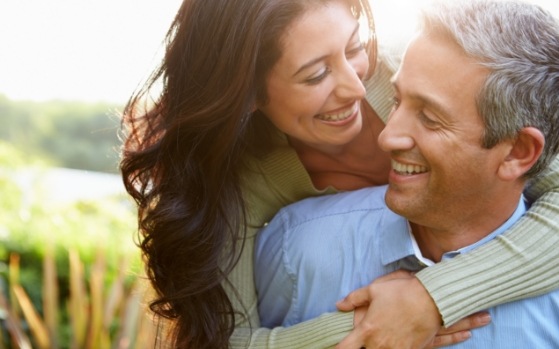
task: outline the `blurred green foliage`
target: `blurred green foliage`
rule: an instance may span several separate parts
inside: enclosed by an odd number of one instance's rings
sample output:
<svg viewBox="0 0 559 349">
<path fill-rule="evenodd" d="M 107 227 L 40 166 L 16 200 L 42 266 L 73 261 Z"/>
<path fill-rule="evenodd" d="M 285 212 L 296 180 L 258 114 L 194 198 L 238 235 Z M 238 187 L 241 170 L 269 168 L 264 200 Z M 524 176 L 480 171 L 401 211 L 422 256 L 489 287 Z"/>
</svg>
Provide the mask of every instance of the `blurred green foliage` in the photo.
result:
<svg viewBox="0 0 559 349">
<path fill-rule="evenodd" d="M 136 220 L 134 205 L 124 193 L 114 195 L 95 200 L 63 201 L 52 201 L 45 194 L 40 181 L 33 181 L 31 188 L 22 188 L 21 178 L 23 171 L 32 171 L 38 179 L 52 166 L 57 166 L 116 173 L 118 157 L 117 153 L 118 143 L 117 130 L 119 126 L 115 107 L 101 104 L 89 105 L 80 103 L 56 102 L 13 102 L 0 95 L 0 117 L 4 123 L 0 130 L 0 216 L 0 278 L 6 283 L 9 279 L 7 264 L 13 254 L 20 256 L 19 281 L 37 309 L 43 309 L 42 299 L 43 261 L 46 255 L 53 254 L 56 264 L 62 321 L 69 318 L 65 303 L 69 296 L 70 270 L 69 250 L 76 251 L 84 265 L 85 279 L 89 279 L 93 266 L 100 254 L 107 265 L 103 275 L 105 285 L 109 285 L 125 271 L 125 284 L 131 288 L 142 269 L 139 249 L 135 246 Z M 65 336 L 69 338 L 70 326 L 61 325 L 61 345 L 64 349 Z"/>
<path fill-rule="evenodd" d="M 31 170 L 41 177 L 41 171 L 48 171 L 48 166 L 37 156 L 27 156 L 23 151 L 11 144 L 0 141 L 0 191 L 2 195 L 0 202 L 0 260 L 6 261 L 10 252 L 15 252 L 22 256 L 22 263 L 34 263 L 43 257 L 47 248 L 52 248 L 56 251 L 66 251 L 70 248 L 76 249 L 85 263 L 92 262 L 99 250 L 103 251 L 108 259 L 115 267 L 122 258 L 130 261 L 133 269 L 138 271 L 139 263 L 138 249 L 134 243 L 136 224 L 135 211 L 132 203 L 124 193 L 106 197 L 101 200 L 66 202 L 53 202 L 41 195 L 45 188 L 41 188 L 41 183 L 33 183 L 31 199 L 25 197 L 18 179 L 23 170 Z"/>
<path fill-rule="evenodd" d="M 119 115 L 120 106 L 102 103 L 93 103 L 58 101 L 37 102 L 29 101 L 13 101 L 0 94 L 0 118 L 2 122 L 0 129 L 0 140 L 4 140 L 14 145 L 26 156 L 33 156 L 41 158 L 54 166 L 113 173 L 117 173 L 119 139 L 117 135 L 120 124 Z"/>
</svg>

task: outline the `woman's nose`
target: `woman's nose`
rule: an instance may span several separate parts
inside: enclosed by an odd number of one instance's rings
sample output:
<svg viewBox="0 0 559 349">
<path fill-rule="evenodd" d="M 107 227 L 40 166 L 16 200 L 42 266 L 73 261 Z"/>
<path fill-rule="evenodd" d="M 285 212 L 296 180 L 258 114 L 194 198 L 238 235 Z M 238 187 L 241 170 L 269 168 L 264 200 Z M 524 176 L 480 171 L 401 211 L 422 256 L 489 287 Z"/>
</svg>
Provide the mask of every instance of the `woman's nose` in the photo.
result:
<svg viewBox="0 0 559 349">
<path fill-rule="evenodd" d="M 365 97 L 366 93 L 365 87 L 360 76 L 360 73 L 348 62 L 346 62 L 338 75 L 337 80 L 337 85 L 335 90 L 335 94 L 342 99 L 361 99 Z"/>
</svg>

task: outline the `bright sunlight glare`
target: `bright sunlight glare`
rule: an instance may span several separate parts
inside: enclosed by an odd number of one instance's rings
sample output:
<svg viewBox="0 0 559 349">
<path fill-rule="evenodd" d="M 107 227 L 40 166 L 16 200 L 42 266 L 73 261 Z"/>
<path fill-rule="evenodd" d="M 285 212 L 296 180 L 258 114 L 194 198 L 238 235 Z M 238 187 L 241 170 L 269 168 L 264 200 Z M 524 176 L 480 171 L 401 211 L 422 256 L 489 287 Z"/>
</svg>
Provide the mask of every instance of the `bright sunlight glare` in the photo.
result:
<svg viewBox="0 0 559 349">
<path fill-rule="evenodd" d="M 139 83 L 146 78 L 161 56 L 162 50 L 161 44 L 167 29 L 180 4 L 180 0 L 8 0 L 0 2 L 0 93 L 14 99 L 42 100 L 57 99 L 68 100 L 101 101 L 124 103 Z M 389 39 L 394 36 L 403 35 L 411 30 L 414 20 L 415 8 L 425 1 L 415 0 L 371 0 L 380 38 Z M 550 9 L 559 18 L 559 0 L 529 0 Z"/>
<path fill-rule="evenodd" d="M 101 101 L 124 103 L 139 82 L 147 76 L 162 52 L 162 40 L 180 4 L 180 0 L 18 0 L 0 2 L 0 93 L 14 99 L 46 100 L 51 99 Z"/>
</svg>

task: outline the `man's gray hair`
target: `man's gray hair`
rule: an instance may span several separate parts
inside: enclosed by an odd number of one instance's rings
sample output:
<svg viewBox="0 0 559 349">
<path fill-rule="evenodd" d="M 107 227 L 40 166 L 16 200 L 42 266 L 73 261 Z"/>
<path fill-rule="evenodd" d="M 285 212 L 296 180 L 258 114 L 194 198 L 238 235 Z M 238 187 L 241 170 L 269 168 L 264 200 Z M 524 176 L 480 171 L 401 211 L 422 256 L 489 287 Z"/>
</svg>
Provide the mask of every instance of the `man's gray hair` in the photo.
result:
<svg viewBox="0 0 559 349">
<path fill-rule="evenodd" d="M 468 0 L 462 1 L 451 1 L 445 0 L 423 10 L 420 22 L 420 29 L 426 32 L 435 32 L 446 35 L 462 47 L 466 54 L 476 59 L 491 71 L 477 98 L 477 108 L 485 124 L 485 131 L 482 141 L 483 147 L 490 148 L 503 140 L 516 138 L 520 129 L 530 126 L 537 128 L 544 134 L 546 142 L 542 155 L 526 176 L 531 177 L 541 172 L 559 151 L 559 21 L 548 12 L 536 5 L 513 1 Z"/>
</svg>

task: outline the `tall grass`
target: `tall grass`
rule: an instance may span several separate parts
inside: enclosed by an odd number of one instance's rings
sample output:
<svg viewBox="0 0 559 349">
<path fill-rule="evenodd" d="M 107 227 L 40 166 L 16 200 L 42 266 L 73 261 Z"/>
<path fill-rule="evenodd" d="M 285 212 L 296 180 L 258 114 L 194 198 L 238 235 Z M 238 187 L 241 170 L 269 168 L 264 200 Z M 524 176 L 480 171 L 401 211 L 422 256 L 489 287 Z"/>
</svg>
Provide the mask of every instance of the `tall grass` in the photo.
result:
<svg viewBox="0 0 559 349">
<path fill-rule="evenodd" d="M 49 169 L 39 161 L 31 161 L 14 147 L 0 142 L 0 242 L 0 349 L 22 348 L 83 349 L 134 349 L 153 348 L 155 340 L 153 324 L 143 304 L 146 286 L 141 275 L 142 265 L 138 249 L 133 241 L 136 224 L 134 207 L 123 194 L 107 197 L 98 200 L 60 201 L 51 200 L 42 180 L 42 174 Z M 34 172 L 33 180 L 22 186 L 22 173 L 27 174 L 30 169 Z"/>
<path fill-rule="evenodd" d="M 125 275 L 125 261 L 118 276 L 109 284 L 105 284 L 106 274 L 106 260 L 103 253 L 99 253 L 91 269 L 91 273 L 88 279 L 84 270 L 84 265 L 75 251 L 69 250 L 70 265 L 69 296 L 62 300 L 68 314 L 67 323 L 63 323 L 65 317 L 59 306 L 59 297 L 56 264 L 52 253 L 47 254 L 43 261 L 44 276 L 41 285 L 43 297 L 42 308 L 37 310 L 25 289 L 19 281 L 20 260 L 17 254 L 11 256 L 9 266 L 10 283 L 8 292 L 13 298 L 10 303 L 4 295 L 6 290 L 0 293 L 0 307 L 4 314 L 4 321 L 10 338 L 8 345 L 14 348 L 60 349 L 58 348 L 85 349 L 109 348 L 114 349 L 146 349 L 155 347 L 155 327 L 142 302 L 145 298 L 146 292 L 142 278 L 136 278 L 132 284 L 127 286 Z M 70 327 L 70 340 L 66 343 L 60 342 L 60 334 L 64 327 Z M 5 348 L 7 344 L 1 344 L 0 348 Z"/>
</svg>

